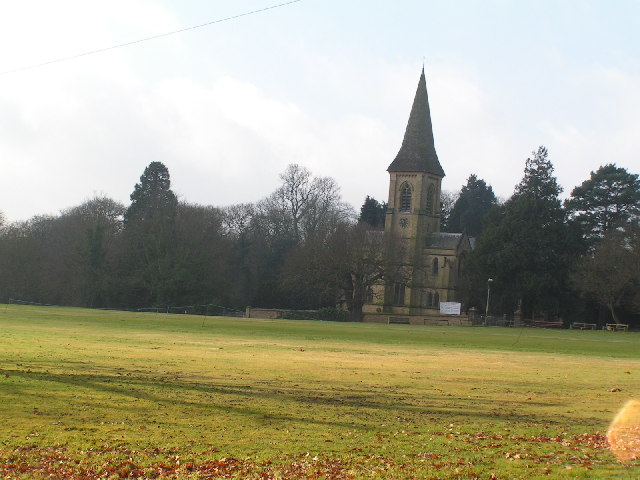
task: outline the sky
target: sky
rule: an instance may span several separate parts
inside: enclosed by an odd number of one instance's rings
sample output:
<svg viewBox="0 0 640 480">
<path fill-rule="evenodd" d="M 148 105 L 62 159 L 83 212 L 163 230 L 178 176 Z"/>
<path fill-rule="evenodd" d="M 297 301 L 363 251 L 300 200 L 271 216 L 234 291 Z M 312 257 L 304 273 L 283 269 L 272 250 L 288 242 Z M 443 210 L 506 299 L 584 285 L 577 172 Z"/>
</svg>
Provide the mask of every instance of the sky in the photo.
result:
<svg viewBox="0 0 640 480">
<path fill-rule="evenodd" d="M 291 163 L 301 164 L 318 176 L 332 176 L 341 187 L 343 199 L 358 209 L 367 195 L 386 201 L 388 190 L 388 168 L 400 147 L 423 63 L 427 79 L 436 149 L 446 174 L 442 189 L 457 192 L 472 173 L 487 181 L 500 198 L 508 198 L 522 176 L 525 161 L 539 145 L 546 145 L 565 196 L 600 166 L 611 162 L 640 174 L 640 0 L 307 0 L 145 42 L 34 68 L 27 67 L 275 6 L 285 0 L 25 0 L 0 3 L 0 194 L 0 210 L 8 221 L 24 221 L 35 215 L 55 215 L 100 194 L 128 205 L 131 192 L 149 162 L 162 161 L 170 171 L 173 189 L 184 202 L 218 206 L 259 201 L 277 188 L 280 174 Z"/>
</svg>

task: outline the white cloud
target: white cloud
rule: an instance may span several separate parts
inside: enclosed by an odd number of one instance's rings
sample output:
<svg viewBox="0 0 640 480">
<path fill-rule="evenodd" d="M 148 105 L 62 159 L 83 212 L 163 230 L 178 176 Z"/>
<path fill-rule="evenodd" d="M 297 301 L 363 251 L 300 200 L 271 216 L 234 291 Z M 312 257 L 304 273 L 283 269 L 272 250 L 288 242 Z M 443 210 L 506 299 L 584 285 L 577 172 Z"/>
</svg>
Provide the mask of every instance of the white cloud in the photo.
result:
<svg viewBox="0 0 640 480">
<path fill-rule="evenodd" d="M 576 116 L 567 118 L 551 119 L 541 125 L 541 129 L 548 136 L 557 175 L 561 184 L 565 186 L 564 196 L 568 196 L 573 188 L 589 177 L 590 172 L 607 163 L 614 163 L 635 173 L 640 169 L 640 159 L 637 150 L 640 127 L 640 77 L 614 69 L 597 68 L 580 74 L 581 86 L 577 94 L 585 100 L 589 109 L 593 110 L 589 117 Z"/>
<path fill-rule="evenodd" d="M 3 7 L 0 13 L 0 44 L 14 47 L 0 50 L 0 62 L 3 71 L 60 59 L 132 41 L 181 28 L 180 22 L 165 8 L 143 0 L 112 0 L 108 2 L 88 2 L 81 0 L 61 0 L 54 2 L 39 0 L 22 0 Z M 179 44 L 181 38 L 173 36 L 162 40 L 165 46 Z M 82 68 L 77 62 L 64 62 L 64 71 Z M 116 57 L 103 53 L 98 63 L 112 63 Z M 47 74 L 39 72 L 36 77 Z"/>
<path fill-rule="evenodd" d="M 4 183 L 0 191 L 0 208 L 13 220 L 72 206 L 100 190 L 125 202 L 148 162 L 160 160 L 168 165 L 176 191 L 187 201 L 218 205 L 258 200 L 275 189 L 279 173 L 290 163 L 301 163 L 317 174 L 335 177 L 346 200 L 358 208 L 367 194 L 386 201 L 388 182 L 387 168 L 400 148 L 421 65 L 405 61 L 396 48 L 375 57 L 367 53 L 367 37 L 363 36 L 360 54 L 353 44 L 346 55 L 327 47 L 329 39 L 289 38 L 285 31 L 280 39 L 254 47 L 261 53 L 256 65 L 250 66 L 252 51 L 256 38 L 236 32 L 233 23 L 223 28 L 199 31 L 197 35 L 175 36 L 0 78 L 0 159 Z M 561 60 L 533 75 L 520 63 L 520 73 L 507 72 L 495 58 L 495 72 L 480 59 L 463 58 L 464 52 L 443 49 L 426 67 L 436 146 L 446 176 L 443 188 L 455 191 L 475 172 L 504 197 L 509 196 L 522 174 L 525 158 L 541 143 L 548 147 L 559 178 L 567 192 L 600 165 L 611 161 L 638 172 L 637 133 L 640 129 L 640 80 L 633 67 L 576 66 L 563 48 Z M 4 11 L 0 6 L 0 42 L 23 47 L 0 50 L 0 64 L 7 69 L 185 27 L 168 9 L 144 0 L 101 2 L 24 0 Z M 218 15 L 218 4 L 207 4 L 207 9 L 190 11 L 195 19 L 205 10 L 209 19 Z M 262 26 L 262 17 L 252 17 L 253 25 Z M 296 22 L 295 10 L 285 11 Z M 274 22 L 282 17 L 264 16 Z"/>
<path fill-rule="evenodd" d="M 148 123 L 158 130 L 158 137 L 166 139 L 171 156 L 170 168 L 176 189 L 190 201 L 220 205 L 258 200 L 275 190 L 279 175 L 289 163 L 301 163 L 318 175 L 333 176 L 341 184 L 346 199 L 359 205 L 367 194 L 371 193 L 367 180 L 372 175 L 382 177 L 380 184 L 386 183 L 384 168 L 369 170 L 365 164 L 366 160 L 379 154 L 380 143 L 388 140 L 389 134 L 379 121 L 363 115 L 348 115 L 333 122 L 322 122 L 310 112 L 304 112 L 296 104 L 267 97 L 257 86 L 226 76 L 208 86 L 200 85 L 186 79 L 175 79 L 162 84 L 148 97 L 145 112 Z M 386 193 L 386 184 L 382 190 Z"/>
<path fill-rule="evenodd" d="M 431 68 L 430 77 L 431 81 L 428 85 L 436 146 L 441 163 L 447 175 L 443 183 L 443 188 L 452 191 L 458 191 L 470 174 L 475 174 L 491 185 L 499 196 L 508 196 L 517 182 L 519 173 L 518 138 L 508 119 L 500 109 L 500 102 L 484 84 L 478 72 L 458 65 L 440 64 Z"/>
<path fill-rule="evenodd" d="M 173 79 L 164 82 L 145 99 L 145 120 L 156 129 L 159 137 L 165 142 L 171 159 L 168 163 L 174 180 L 177 190 L 184 193 L 187 200 L 202 203 L 224 204 L 257 200 L 271 191 L 269 185 L 291 158 L 311 143 L 309 120 L 295 105 L 267 98 L 255 85 L 223 76 L 211 85 L 202 85 L 185 78 Z"/>
<path fill-rule="evenodd" d="M 63 208 L 77 204 L 97 191 L 106 191 L 122 200 L 128 199 L 119 188 L 113 188 L 115 181 L 130 183 L 131 168 L 138 144 L 144 139 L 144 127 L 137 121 L 135 108 L 143 81 L 139 77 L 140 62 L 134 61 L 125 48 L 117 55 L 110 52 L 0 76 L 0 159 L 5 183 L 0 192 L 0 206 L 10 219 L 23 219 L 37 213 L 54 213 Z M 177 28 L 180 23 L 163 8 L 143 1 L 123 0 L 102 3 L 67 0 L 56 2 L 26 0 L 2 9 L 0 16 L 0 43 L 14 46 L 0 50 L 0 70 L 5 71 L 77 54 Z M 178 47 L 180 39 L 174 37 L 161 41 L 164 48 Z M 145 156 L 154 148 L 151 140 L 145 149 Z"/>
</svg>

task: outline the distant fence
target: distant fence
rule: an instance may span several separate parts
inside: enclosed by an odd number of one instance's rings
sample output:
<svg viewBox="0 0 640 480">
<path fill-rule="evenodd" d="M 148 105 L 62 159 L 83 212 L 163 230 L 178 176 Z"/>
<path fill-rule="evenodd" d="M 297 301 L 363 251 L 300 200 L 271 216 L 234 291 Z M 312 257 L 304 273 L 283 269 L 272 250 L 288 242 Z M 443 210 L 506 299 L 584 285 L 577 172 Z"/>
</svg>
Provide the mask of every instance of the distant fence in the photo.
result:
<svg viewBox="0 0 640 480">
<path fill-rule="evenodd" d="M 327 307 L 316 310 L 301 310 L 279 309 L 272 309 L 252 307 L 246 307 L 245 318 L 291 319 L 298 320 L 338 321 L 349 321 L 349 316 L 348 312 L 332 307 Z"/>
<path fill-rule="evenodd" d="M 511 317 L 505 315 L 501 316 L 487 316 L 481 315 L 472 319 L 472 326 L 500 327 L 526 327 L 549 328 L 564 328 L 566 326 L 561 319 L 548 321 L 546 320 L 542 320 L 522 319 Z"/>
<path fill-rule="evenodd" d="M 180 306 L 160 305 L 148 307 L 100 307 L 94 309 L 101 310 L 124 311 L 133 312 L 149 312 L 175 314 L 183 314 L 209 316 L 245 317 L 245 312 L 243 311 L 215 304 L 200 304 L 196 305 L 186 305 Z M 51 306 L 62 307 L 62 305 L 49 304 L 23 300 L 19 299 L 9 299 L 9 304 L 13 304 L 39 306 Z M 95 308 L 93 307 L 75 307 L 78 308 Z"/>
<path fill-rule="evenodd" d="M 87 307 L 65 306 L 10 298 L 9 304 L 79 308 L 93 308 L 97 310 L 105 310 L 135 312 L 148 312 L 174 314 L 182 314 L 208 316 L 221 316 L 243 318 L 262 318 L 331 321 L 349 321 L 348 312 L 332 307 L 322 308 L 317 310 L 268 309 L 247 307 L 245 311 L 215 304 L 204 304 L 173 306 L 169 305 L 159 305 L 147 307 Z"/>
<path fill-rule="evenodd" d="M 502 316 L 487 316 L 481 315 L 473 319 L 472 325 L 475 326 L 500 327 L 521 327 L 525 326 L 525 322 L 516 320 L 515 319 Z"/>
<path fill-rule="evenodd" d="M 314 310 L 271 309 L 247 307 L 244 311 L 212 303 L 204 304 L 173 306 L 169 305 L 159 305 L 147 307 L 87 307 L 69 306 L 37 302 L 10 298 L 8 304 L 74 308 L 92 308 L 98 310 L 125 311 L 130 312 L 150 312 L 172 314 L 181 314 L 207 316 L 220 316 L 242 318 L 256 318 L 331 321 L 350 322 L 349 313 L 333 306 Z M 367 322 L 388 323 L 405 323 L 431 325 L 447 325 L 497 327 L 527 327 L 548 328 L 605 329 L 619 331 L 626 331 L 631 329 L 633 325 L 625 325 L 586 323 L 576 323 L 568 324 L 559 319 L 554 321 L 522 319 L 505 316 L 491 316 L 469 314 L 468 316 L 436 316 L 427 318 L 415 316 L 400 316 L 364 315 L 363 321 Z M 411 321 L 414 317 L 421 321 L 417 322 Z"/>
</svg>

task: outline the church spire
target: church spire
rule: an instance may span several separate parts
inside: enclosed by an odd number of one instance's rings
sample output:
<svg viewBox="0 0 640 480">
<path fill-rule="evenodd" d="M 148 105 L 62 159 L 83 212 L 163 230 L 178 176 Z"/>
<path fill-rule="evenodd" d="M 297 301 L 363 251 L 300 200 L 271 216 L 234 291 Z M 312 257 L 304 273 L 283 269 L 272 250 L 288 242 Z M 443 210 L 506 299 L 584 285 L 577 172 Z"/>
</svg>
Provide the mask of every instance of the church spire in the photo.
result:
<svg viewBox="0 0 640 480">
<path fill-rule="evenodd" d="M 388 172 L 424 172 L 443 177 L 445 174 L 440 164 L 435 150 L 431 119 L 424 69 L 423 67 L 413 104 L 402 145 L 395 159 L 388 168 Z"/>
</svg>

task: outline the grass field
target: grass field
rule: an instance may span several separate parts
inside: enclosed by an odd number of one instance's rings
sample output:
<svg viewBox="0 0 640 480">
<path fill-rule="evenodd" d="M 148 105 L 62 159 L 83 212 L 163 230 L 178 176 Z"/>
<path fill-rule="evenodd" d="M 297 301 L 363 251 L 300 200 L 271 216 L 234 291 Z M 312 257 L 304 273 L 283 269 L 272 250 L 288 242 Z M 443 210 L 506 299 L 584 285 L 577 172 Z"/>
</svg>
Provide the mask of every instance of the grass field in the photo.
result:
<svg viewBox="0 0 640 480">
<path fill-rule="evenodd" d="M 615 413 L 629 399 L 640 398 L 640 335 L 633 333 L 528 329 L 432 327 L 229 318 L 113 312 L 51 307 L 0 305 L 0 474 L 5 478 L 268 478 L 587 479 L 640 478 L 640 463 L 620 464 L 608 450 L 604 434 Z"/>
</svg>

